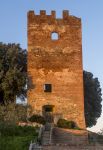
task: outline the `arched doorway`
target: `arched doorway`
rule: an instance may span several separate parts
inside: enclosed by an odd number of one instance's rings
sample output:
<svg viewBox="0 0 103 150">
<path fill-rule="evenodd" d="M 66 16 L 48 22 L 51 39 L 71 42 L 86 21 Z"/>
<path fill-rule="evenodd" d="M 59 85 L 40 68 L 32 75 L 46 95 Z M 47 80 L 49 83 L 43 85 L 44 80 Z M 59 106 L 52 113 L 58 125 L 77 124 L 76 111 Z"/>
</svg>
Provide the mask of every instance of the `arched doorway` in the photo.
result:
<svg viewBox="0 0 103 150">
<path fill-rule="evenodd" d="M 54 105 L 44 105 L 42 108 L 42 112 L 44 117 L 46 121 L 46 122 L 51 123 L 55 122 L 54 121 L 53 113 L 54 107 Z"/>
</svg>

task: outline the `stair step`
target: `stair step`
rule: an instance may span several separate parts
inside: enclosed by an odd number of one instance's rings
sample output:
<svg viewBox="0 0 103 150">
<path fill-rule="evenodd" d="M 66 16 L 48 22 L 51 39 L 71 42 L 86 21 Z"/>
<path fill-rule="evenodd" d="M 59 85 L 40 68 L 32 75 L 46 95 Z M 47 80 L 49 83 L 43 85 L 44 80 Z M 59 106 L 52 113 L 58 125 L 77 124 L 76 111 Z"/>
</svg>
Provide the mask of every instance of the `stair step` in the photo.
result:
<svg viewBox="0 0 103 150">
<path fill-rule="evenodd" d="M 103 147 L 101 146 L 45 146 L 44 145 L 43 150 L 103 150 Z"/>
</svg>

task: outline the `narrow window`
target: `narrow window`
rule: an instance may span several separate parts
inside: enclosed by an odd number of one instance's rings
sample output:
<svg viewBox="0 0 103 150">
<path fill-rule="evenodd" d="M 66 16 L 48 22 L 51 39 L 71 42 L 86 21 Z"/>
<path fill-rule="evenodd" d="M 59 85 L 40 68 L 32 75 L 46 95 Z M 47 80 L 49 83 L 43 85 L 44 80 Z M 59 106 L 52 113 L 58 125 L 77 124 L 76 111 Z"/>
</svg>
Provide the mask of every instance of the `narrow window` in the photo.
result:
<svg viewBox="0 0 103 150">
<path fill-rule="evenodd" d="M 52 90 L 52 85 L 50 84 L 44 84 L 44 92 L 51 92 Z"/>
<path fill-rule="evenodd" d="M 54 32 L 51 34 L 51 39 L 54 40 L 58 40 L 59 38 L 59 37 L 58 33 Z"/>
</svg>

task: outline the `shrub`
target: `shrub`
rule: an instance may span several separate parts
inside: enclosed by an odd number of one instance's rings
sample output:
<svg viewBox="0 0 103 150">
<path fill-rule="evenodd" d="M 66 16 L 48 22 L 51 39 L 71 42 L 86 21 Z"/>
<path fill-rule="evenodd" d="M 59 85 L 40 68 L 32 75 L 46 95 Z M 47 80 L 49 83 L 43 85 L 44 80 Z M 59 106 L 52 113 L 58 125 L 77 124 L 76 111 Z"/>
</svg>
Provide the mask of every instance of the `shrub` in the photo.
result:
<svg viewBox="0 0 103 150">
<path fill-rule="evenodd" d="M 45 123 L 45 118 L 43 116 L 37 115 L 32 115 L 29 119 L 30 122 L 34 122 L 39 123 L 44 125 Z"/>
<path fill-rule="evenodd" d="M 12 124 L 7 122 L 0 122 L 0 150 L 28 150 L 28 148 L 30 144 L 31 140 L 33 141 L 37 139 L 38 135 L 38 132 L 36 127 L 28 126 L 17 126 L 16 124 Z"/>
<path fill-rule="evenodd" d="M 27 120 L 27 110 L 28 106 L 26 105 L 11 103 L 10 104 L 3 106 L 5 105 L 0 105 L 0 122 L 8 122 L 12 124 L 12 123 L 16 123 L 22 121 L 26 122 Z"/>
<path fill-rule="evenodd" d="M 57 126 L 61 128 L 73 129 L 77 129 L 78 128 L 75 122 L 74 121 L 70 121 L 63 119 L 59 119 L 57 123 Z"/>
</svg>

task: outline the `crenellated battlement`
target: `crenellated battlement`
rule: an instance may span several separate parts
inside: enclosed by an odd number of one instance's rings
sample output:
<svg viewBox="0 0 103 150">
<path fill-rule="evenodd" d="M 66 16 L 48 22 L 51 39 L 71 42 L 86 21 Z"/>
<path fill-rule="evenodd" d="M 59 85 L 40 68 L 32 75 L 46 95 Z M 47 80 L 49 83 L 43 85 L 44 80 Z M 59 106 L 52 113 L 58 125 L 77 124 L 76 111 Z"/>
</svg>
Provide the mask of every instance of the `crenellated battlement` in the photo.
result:
<svg viewBox="0 0 103 150">
<path fill-rule="evenodd" d="M 63 10 L 62 14 L 62 18 L 56 18 L 56 11 L 52 10 L 50 15 L 47 14 L 45 10 L 40 10 L 40 12 L 38 16 L 34 11 L 29 11 L 28 14 L 28 21 L 33 23 L 34 22 L 38 23 L 42 20 L 41 24 L 42 23 L 46 23 L 49 22 L 50 24 L 50 20 L 53 24 L 53 20 L 55 22 L 56 20 L 58 24 L 58 21 L 61 21 L 62 23 L 79 24 L 80 26 L 81 19 L 71 15 L 69 15 L 69 11 L 67 10 Z"/>
<path fill-rule="evenodd" d="M 29 10 L 28 15 L 34 17 L 32 16 L 37 17 L 35 16 L 40 17 L 49 17 L 56 18 L 56 11 L 52 10 L 51 13 L 51 15 L 48 15 L 46 12 L 46 10 L 40 10 L 40 15 L 36 15 L 34 11 L 30 11 Z M 63 19 L 67 19 L 69 16 L 69 11 L 67 10 L 63 10 L 62 14 L 63 18 Z"/>
</svg>

